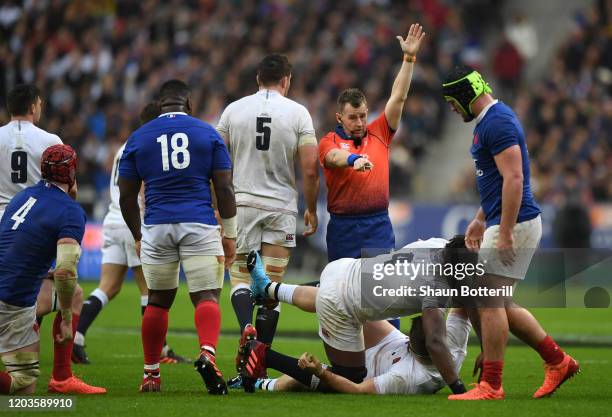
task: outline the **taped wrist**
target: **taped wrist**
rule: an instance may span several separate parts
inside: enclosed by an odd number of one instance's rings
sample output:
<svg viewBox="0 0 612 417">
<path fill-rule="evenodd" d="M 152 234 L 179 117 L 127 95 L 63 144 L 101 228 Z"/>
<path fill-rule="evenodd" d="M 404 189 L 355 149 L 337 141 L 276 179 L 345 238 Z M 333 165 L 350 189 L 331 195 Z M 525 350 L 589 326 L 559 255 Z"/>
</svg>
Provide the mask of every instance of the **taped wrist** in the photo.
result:
<svg viewBox="0 0 612 417">
<path fill-rule="evenodd" d="M 349 166 L 354 166 L 355 161 L 358 159 L 363 157 L 362 155 L 358 154 L 350 154 L 347 158 L 347 162 Z"/>
<path fill-rule="evenodd" d="M 55 276 L 55 289 L 60 301 L 60 307 L 62 307 L 62 299 L 65 302 L 72 299 L 75 290 L 77 277 L 77 266 L 81 252 L 80 246 L 76 244 L 61 244 L 57 246 L 57 252 Z M 63 320 L 69 321 L 73 317 L 69 301 L 67 308 L 62 308 L 61 311 Z M 59 271 L 65 272 L 66 276 L 58 274 Z"/>
<path fill-rule="evenodd" d="M 224 219 L 223 217 L 221 220 L 223 227 L 223 233 L 224 237 L 234 239 L 237 237 L 237 216 L 233 216 L 235 217 Z"/>
</svg>

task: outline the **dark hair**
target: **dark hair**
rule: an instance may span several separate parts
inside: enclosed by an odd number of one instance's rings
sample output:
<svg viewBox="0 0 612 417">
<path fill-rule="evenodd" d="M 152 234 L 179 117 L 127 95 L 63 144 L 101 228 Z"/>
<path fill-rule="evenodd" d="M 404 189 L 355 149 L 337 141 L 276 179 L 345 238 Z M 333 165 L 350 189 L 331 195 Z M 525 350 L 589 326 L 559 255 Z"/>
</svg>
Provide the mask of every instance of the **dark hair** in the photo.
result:
<svg viewBox="0 0 612 417">
<path fill-rule="evenodd" d="M 152 101 L 145 105 L 145 106 L 142 110 L 139 116 L 141 125 L 145 124 L 159 116 L 161 114 L 161 110 L 158 101 Z"/>
<path fill-rule="evenodd" d="M 278 84 L 282 78 L 291 75 L 292 67 L 286 55 L 279 54 L 274 54 L 266 55 L 258 65 L 257 70 L 257 77 L 260 85 L 265 86 Z"/>
<path fill-rule="evenodd" d="M 181 80 L 175 79 L 165 81 L 162 85 L 159 92 L 159 103 L 160 107 L 164 106 L 177 105 L 185 106 L 190 98 L 191 90 L 187 84 Z"/>
<path fill-rule="evenodd" d="M 478 253 L 468 249 L 465 244 L 465 235 L 456 235 L 448 241 L 442 253 L 443 263 L 448 263 L 453 265 L 462 264 L 466 265 L 470 264 L 474 265 L 474 269 L 478 263 Z M 451 288 L 457 287 L 459 281 L 453 277 L 448 276 L 447 279 Z"/>
<path fill-rule="evenodd" d="M 446 78 L 443 83 L 443 84 L 452 83 L 450 82 L 456 81 L 466 76 L 474 71 L 475 70 L 471 67 L 466 65 L 458 65 L 460 66 L 456 66 L 453 70 L 448 73 Z"/>
<path fill-rule="evenodd" d="M 28 114 L 31 105 L 35 104 L 41 95 L 40 91 L 36 86 L 29 84 L 18 84 L 7 94 L 7 110 L 11 116 L 23 116 Z"/>
<path fill-rule="evenodd" d="M 363 103 L 367 103 L 366 98 L 363 92 L 357 88 L 348 88 L 341 92 L 337 100 L 338 108 L 338 112 L 342 112 L 346 104 L 349 103 L 352 107 L 356 108 L 360 107 Z"/>
</svg>

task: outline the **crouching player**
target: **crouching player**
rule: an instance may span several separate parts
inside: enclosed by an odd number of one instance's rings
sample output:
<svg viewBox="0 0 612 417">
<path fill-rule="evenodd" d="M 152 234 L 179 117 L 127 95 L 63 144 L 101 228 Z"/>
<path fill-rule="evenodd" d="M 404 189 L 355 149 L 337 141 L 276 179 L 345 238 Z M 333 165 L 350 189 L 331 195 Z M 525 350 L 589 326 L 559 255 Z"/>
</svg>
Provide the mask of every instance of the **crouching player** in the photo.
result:
<svg viewBox="0 0 612 417">
<path fill-rule="evenodd" d="M 52 145 L 42 154 L 41 169 L 43 180 L 17 194 L 8 205 L 0 223 L 0 355 L 7 372 L 0 372 L 0 394 L 29 394 L 34 393 L 39 372 L 39 337 L 36 319 L 36 302 L 43 280 L 47 275 L 52 262 L 56 258 L 56 268 L 53 274 L 61 318 L 54 323 L 53 329 L 56 345 L 60 345 L 64 354 L 56 357 L 64 362 L 65 378 L 59 381 L 54 376 L 49 384 L 49 392 L 99 394 L 107 392 L 104 388 L 91 387 L 70 373 L 70 357 L 73 335 L 79 318 L 73 314 L 73 298 L 76 286 L 78 261 L 80 254 L 80 245 L 84 232 L 86 216 L 83 210 L 67 193 L 76 185 L 76 154 L 72 148 L 66 145 Z M 43 298 L 50 299 L 51 286 L 46 285 L 48 296 Z"/>
<path fill-rule="evenodd" d="M 362 302 L 362 262 L 386 262 L 392 260 L 388 254 L 366 260 L 345 258 L 329 263 L 321 274 L 319 288 L 271 282 L 264 272 L 262 263 L 256 252 L 250 252 L 247 262 L 253 280 L 252 291 L 255 296 L 293 304 L 304 310 L 318 313 L 319 331 L 328 358 L 331 363 L 330 371 L 359 385 L 367 375 L 363 325 L 368 321 L 382 320 L 389 316 L 405 316 L 421 313 L 426 346 L 432 361 L 445 382 L 453 392 L 465 392 L 465 388 L 457 373 L 446 340 L 446 327 L 443 307 L 449 302 L 449 297 L 423 296 L 406 297 L 401 305 L 395 302 L 391 305 L 379 306 L 365 306 Z M 266 365 L 292 376 L 308 386 L 312 378 L 308 372 L 298 369 L 295 359 L 271 351 L 254 339 L 246 343 L 242 349 L 244 363 L 243 372 L 249 378 L 263 377 Z M 442 239 L 433 239 L 415 242 L 404 247 L 411 263 L 476 263 L 476 256 L 466 250 L 463 236 L 458 236 L 449 241 Z M 454 277 L 430 276 L 418 274 L 405 282 L 406 286 L 416 289 L 424 285 L 440 290 L 449 289 L 454 285 Z"/>
</svg>

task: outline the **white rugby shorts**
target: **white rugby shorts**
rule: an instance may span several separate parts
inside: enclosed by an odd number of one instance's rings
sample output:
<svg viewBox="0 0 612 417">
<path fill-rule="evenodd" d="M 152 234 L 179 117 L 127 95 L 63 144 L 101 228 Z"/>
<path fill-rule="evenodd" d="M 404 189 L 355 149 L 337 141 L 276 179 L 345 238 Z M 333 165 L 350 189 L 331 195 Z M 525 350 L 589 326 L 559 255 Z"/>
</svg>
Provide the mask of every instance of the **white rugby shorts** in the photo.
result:
<svg viewBox="0 0 612 417">
<path fill-rule="evenodd" d="M 284 247 L 295 247 L 296 221 L 296 215 L 283 212 L 265 210 L 257 208 L 245 206 L 237 206 L 237 213 L 238 234 L 237 239 L 237 253 L 243 254 L 253 250 L 261 250 L 261 242 Z"/>
</svg>

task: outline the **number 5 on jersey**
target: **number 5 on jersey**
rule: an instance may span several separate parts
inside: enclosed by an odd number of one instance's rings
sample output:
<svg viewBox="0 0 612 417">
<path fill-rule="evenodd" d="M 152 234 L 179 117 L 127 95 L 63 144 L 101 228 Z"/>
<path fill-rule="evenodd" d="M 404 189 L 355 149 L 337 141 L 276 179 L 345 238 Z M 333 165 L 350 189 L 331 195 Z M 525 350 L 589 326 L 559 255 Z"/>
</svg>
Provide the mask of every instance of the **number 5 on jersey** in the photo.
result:
<svg viewBox="0 0 612 417">
<path fill-rule="evenodd" d="M 184 169 L 188 167 L 190 163 L 190 155 L 187 148 L 189 144 L 188 136 L 184 133 L 174 133 L 170 139 L 170 146 L 172 149 L 169 159 L 168 150 L 168 136 L 165 134 L 157 138 L 157 142 L 160 143 L 161 151 L 162 167 L 163 171 L 169 171 L 171 162 L 173 168 L 178 169 Z M 181 155 L 181 161 L 179 161 L 179 155 Z"/>
<path fill-rule="evenodd" d="M 36 203 L 37 199 L 33 197 L 29 197 L 29 199 L 12 215 L 11 220 L 15 221 L 14 225 L 12 226 L 12 230 L 16 230 L 20 224 L 24 222 L 27 215 L 35 203 Z"/>
</svg>

